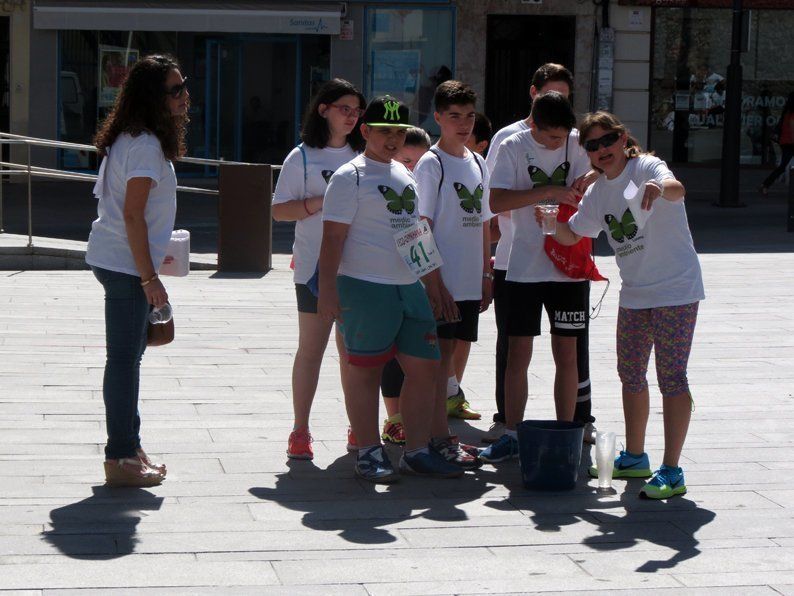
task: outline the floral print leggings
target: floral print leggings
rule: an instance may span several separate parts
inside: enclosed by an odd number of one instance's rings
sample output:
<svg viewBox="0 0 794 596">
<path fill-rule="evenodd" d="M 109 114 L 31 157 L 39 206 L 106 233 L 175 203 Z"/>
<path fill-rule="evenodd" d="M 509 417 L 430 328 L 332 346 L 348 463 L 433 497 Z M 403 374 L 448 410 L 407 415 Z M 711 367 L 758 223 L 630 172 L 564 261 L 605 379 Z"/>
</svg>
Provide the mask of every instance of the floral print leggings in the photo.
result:
<svg viewBox="0 0 794 596">
<path fill-rule="evenodd" d="M 654 348 L 658 382 L 663 398 L 689 392 L 687 376 L 687 365 L 697 318 L 698 302 L 686 305 L 640 309 L 619 308 L 617 326 L 617 350 L 618 372 L 625 390 L 632 393 L 639 393 L 648 387 L 646 376 L 651 349 Z"/>
</svg>

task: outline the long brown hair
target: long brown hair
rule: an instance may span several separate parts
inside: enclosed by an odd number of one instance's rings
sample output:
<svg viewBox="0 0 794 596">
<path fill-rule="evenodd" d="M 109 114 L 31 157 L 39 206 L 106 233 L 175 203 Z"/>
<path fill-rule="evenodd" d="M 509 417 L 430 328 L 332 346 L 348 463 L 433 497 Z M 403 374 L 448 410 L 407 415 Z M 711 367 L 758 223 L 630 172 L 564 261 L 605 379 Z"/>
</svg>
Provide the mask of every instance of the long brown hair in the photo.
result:
<svg viewBox="0 0 794 596">
<path fill-rule="evenodd" d="M 156 136 L 160 142 L 164 156 L 170 161 L 186 154 L 185 139 L 188 120 L 187 115 L 176 117 L 171 114 L 166 101 L 166 80 L 170 72 L 180 68 L 176 59 L 168 55 L 150 55 L 144 57 L 133 65 L 123 83 L 112 110 L 100 126 L 93 142 L 101 156 L 105 156 L 108 149 L 120 134 L 127 133 L 135 137 L 144 132 L 148 132 Z"/>
<path fill-rule="evenodd" d="M 583 146 L 589 131 L 598 126 L 609 132 L 616 132 L 627 135 L 627 139 L 625 153 L 628 159 L 637 157 L 644 154 L 653 154 L 644 151 L 634 137 L 630 133 L 628 129 L 614 114 L 604 111 L 596 111 L 598 112 L 585 114 L 579 126 L 579 143 Z"/>
</svg>

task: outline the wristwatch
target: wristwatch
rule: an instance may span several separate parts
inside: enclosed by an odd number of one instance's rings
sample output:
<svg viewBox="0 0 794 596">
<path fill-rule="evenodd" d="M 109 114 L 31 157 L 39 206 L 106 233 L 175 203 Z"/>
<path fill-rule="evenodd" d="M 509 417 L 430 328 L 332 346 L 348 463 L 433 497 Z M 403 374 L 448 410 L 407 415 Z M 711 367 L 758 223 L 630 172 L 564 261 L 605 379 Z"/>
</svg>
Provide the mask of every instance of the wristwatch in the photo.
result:
<svg viewBox="0 0 794 596">
<path fill-rule="evenodd" d="M 494 277 L 493 273 L 489 272 L 484 272 L 483 275 L 483 279 L 488 279 L 492 281 L 493 281 Z"/>
</svg>

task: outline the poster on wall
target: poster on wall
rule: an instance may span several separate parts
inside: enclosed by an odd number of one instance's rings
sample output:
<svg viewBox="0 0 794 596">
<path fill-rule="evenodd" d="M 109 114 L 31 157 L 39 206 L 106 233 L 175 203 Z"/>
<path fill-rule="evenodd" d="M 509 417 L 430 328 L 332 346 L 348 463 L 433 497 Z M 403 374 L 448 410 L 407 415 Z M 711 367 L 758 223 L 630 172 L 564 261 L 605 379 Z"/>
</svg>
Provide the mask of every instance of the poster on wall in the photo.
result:
<svg viewBox="0 0 794 596">
<path fill-rule="evenodd" d="M 372 54 L 372 80 L 371 89 L 374 96 L 389 94 L 395 95 L 408 105 L 413 104 L 418 89 L 420 74 L 420 50 L 374 50 Z"/>
<path fill-rule="evenodd" d="M 99 63 L 98 107 L 109 107 L 113 105 L 129 69 L 138 59 L 140 52 L 136 49 L 128 49 L 123 47 L 105 46 L 99 46 Z"/>
</svg>

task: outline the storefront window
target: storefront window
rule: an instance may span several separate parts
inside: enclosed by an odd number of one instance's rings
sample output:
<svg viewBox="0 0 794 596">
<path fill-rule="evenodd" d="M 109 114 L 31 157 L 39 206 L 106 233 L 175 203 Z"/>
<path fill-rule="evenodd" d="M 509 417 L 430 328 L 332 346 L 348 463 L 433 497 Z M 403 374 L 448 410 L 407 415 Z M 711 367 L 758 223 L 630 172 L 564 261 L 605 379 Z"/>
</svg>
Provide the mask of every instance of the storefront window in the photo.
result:
<svg viewBox="0 0 794 596">
<path fill-rule="evenodd" d="M 452 9 L 400 9 L 372 8 L 367 11 L 366 70 L 366 95 L 372 97 L 388 93 L 400 99 L 409 106 L 413 123 L 437 135 L 439 131 L 433 117 L 432 98 L 437 85 L 454 77 L 454 23 Z"/>
<path fill-rule="evenodd" d="M 296 143 L 302 108 L 315 88 L 329 77 L 330 37 L 314 35 L 262 35 L 201 33 L 60 31 L 61 68 L 59 90 L 60 105 L 59 136 L 61 140 L 83 143 L 90 143 L 98 125 L 110 110 L 129 67 L 140 57 L 152 53 L 169 53 L 177 57 L 182 66 L 182 74 L 188 77 L 191 100 L 188 152 L 191 156 L 279 164 Z M 96 169 L 96 157 L 92 152 L 63 151 L 62 166 L 68 169 Z M 211 175 L 214 171 L 202 167 L 179 164 L 180 171 Z"/>
<path fill-rule="evenodd" d="M 730 60 L 731 28 L 731 11 L 722 9 L 658 8 L 655 12 L 655 29 L 651 102 L 651 148 L 664 159 L 677 162 L 716 164 L 721 160 L 727 70 Z M 794 10 L 754 10 L 749 13 L 747 51 L 742 53 L 743 81 L 742 89 L 741 160 L 742 164 L 767 164 L 776 162 L 779 148 L 772 140 L 787 96 L 794 91 L 794 62 L 787 58 L 794 54 Z"/>
</svg>

